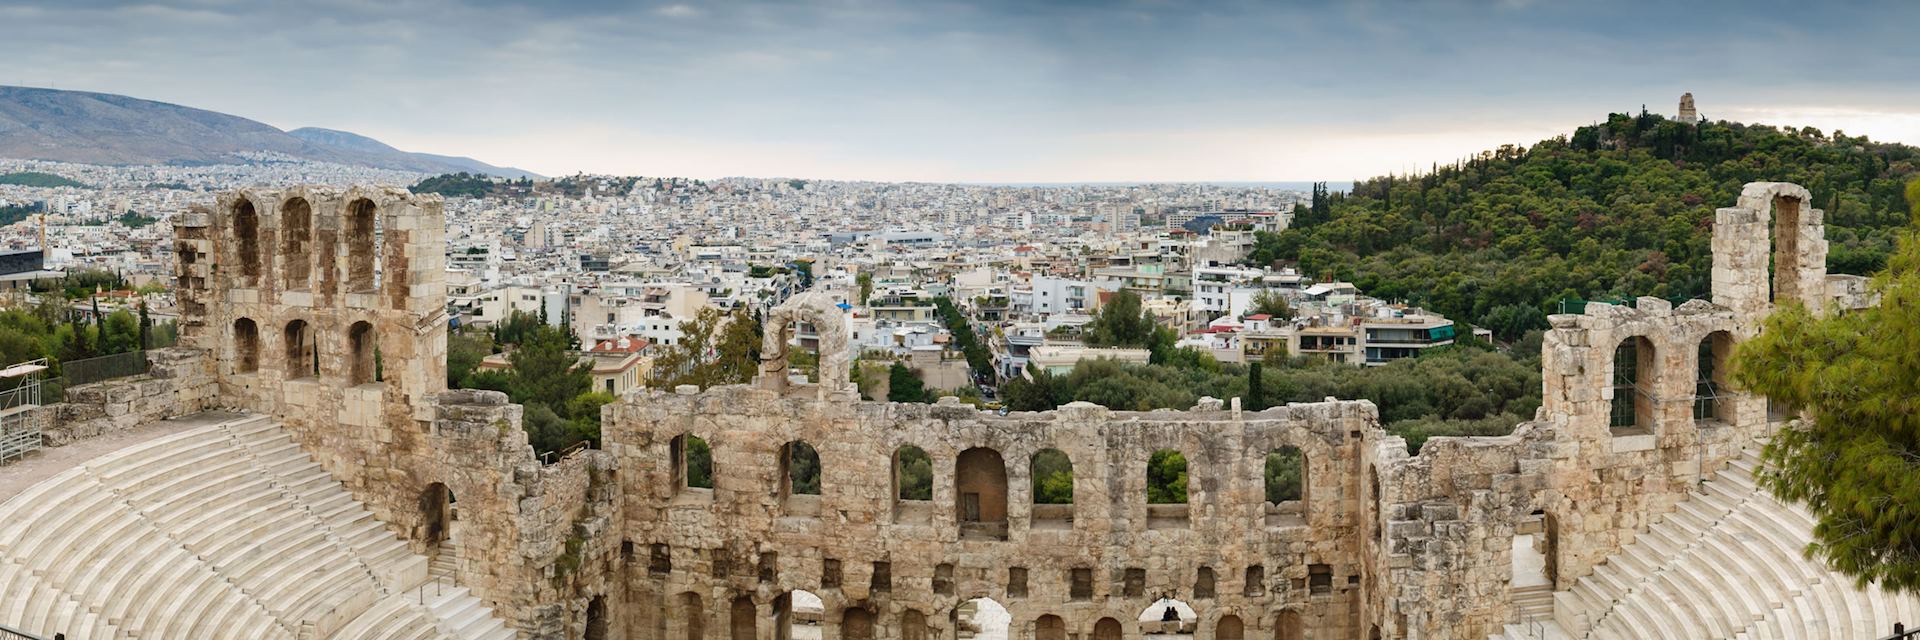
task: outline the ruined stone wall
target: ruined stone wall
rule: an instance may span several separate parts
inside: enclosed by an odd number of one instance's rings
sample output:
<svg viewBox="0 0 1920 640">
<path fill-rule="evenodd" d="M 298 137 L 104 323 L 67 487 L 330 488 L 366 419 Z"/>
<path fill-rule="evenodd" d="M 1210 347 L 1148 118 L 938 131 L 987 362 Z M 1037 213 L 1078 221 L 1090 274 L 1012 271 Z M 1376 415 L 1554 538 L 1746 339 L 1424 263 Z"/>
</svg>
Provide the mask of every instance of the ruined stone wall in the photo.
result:
<svg viewBox="0 0 1920 640">
<path fill-rule="evenodd" d="M 66 388 L 64 402 L 35 409 L 48 413 L 47 427 L 43 432 L 46 446 L 62 446 L 77 441 L 124 431 L 153 421 L 190 414 L 220 406 L 211 362 L 202 351 L 189 348 L 169 348 L 147 351 L 151 366 L 146 374 Z"/>
<path fill-rule="evenodd" d="M 791 590 L 807 590 L 825 600 L 824 637 L 835 638 L 849 609 L 872 614 L 874 638 L 950 637 L 953 608 L 972 597 L 991 597 L 1012 611 L 1015 637 L 1032 637 L 1033 624 L 1043 615 L 1060 616 L 1069 635 L 1091 634 L 1100 618 L 1114 618 L 1131 638 L 1142 632 L 1135 618 L 1162 596 L 1186 600 L 1200 614 L 1198 637 L 1209 638 L 1223 616 L 1236 616 L 1246 633 L 1271 635 L 1282 611 L 1290 610 L 1320 637 L 1358 637 L 1359 613 L 1360 452 L 1382 435 L 1369 402 L 1330 402 L 1262 411 L 1116 412 L 1082 402 L 1045 413 L 992 414 L 959 404 L 930 405 L 810 400 L 745 385 L 678 394 L 633 393 L 612 408 L 603 433 L 623 475 L 625 535 L 642 557 L 629 567 L 628 606 L 649 613 L 627 628 L 629 638 L 685 639 L 689 624 L 704 625 L 704 637 L 773 638 L 777 602 Z M 980 538 L 961 534 L 955 460 L 975 448 L 991 450 L 1004 462 L 1007 515 L 1003 541 L 990 526 Z M 1265 455 L 1284 446 L 1294 446 L 1306 455 L 1309 479 L 1303 519 L 1268 525 L 1263 476 Z M 1067 453 L 1075 476 L 1070 522 L 1035 517 L 1029 459 L 1046 447 Z M 1147 505 L 1147 460 L 1158 449 L 1178 449 L 1189 461 L 1189 497 L 1186 505 Z M 895 494 L 894 455 L 905 444 L 924 449 L 933 463 L 932 501 L 903 501 Z M 821 495 L 783 493 L 782 448 L 791 441 L 807 442 L 820 454 Z M 673 440 L 696 435 L 712 447 L 714 488 L 684 487 Z M 733 609 L 743 598 L 754 627 L 734 630 Z M 1072 582 L 1077 569 L 1085 583 L 1077 594 Z M 1201 586 L 1203 569 L 1213 575 L 1212 585 Z"/>
<path fill-rule="evenodd" d="M 1380 453 L 1387 535 L 1373 561 L 1392 577 L 1384 591 L 1369 594 L 1387 637 L 1480 638 L 1517 619 L 1511 606 L 1512 540 L 1526 521 L 1536 521 L 1547 538 L 1549 577 L 1562 590 L 1629 543 L 1721 467 L 1771 432 L 1767 400 L 1738 392 L 1727 380 L 1732 347 L 1756 334 L 1777 303 L 1793 301 L 1817 311 L 1869 305 L 1871 296 L 1856 277 L 1826 275 L 1822 211 L 1809 208 L 1805 189 L 1785 183 L 1753 183 L 1745 188 L 1737 206 L 1716 211 L 1712 302 L 1693 300 L 1676 308 L 1659 298 L 1641 298 L 1630 307 L 1591 303 L 1583 314 L 1554 315 L 1543 345 L 1543 405 L 1534 421 L 1518 426 L 1513 435 L 1496 438 L 1434 438 L 1417 457 Z M 1715 396 L 1700 408 L 1702 394 Z"/>
<path fill-rule="evenodd" d="M 203 377 L 167 392 L 183 406 L 240 406 L 277 415 L 335 476 L 422 551 L 435 549 L 425 497 L 442 484 L 455 498 L 459 577 L 531 638 L 776 639 L 796 589 L 822 597 L 824 638 L 924 640 L 956 633 L 954 613 L 963 601 L 989 596 L 1012 612 L 1014 639 L 1118 640 L 1158 630 L 1135 620 L 1157 598 L 1178 597 L 1199 612 L 1196 638 L 1482 638 L 1512 621 L 1512 540 L 1521 532 L 1544 534 L 1550 577 L 1564 588 L 1631 541 L 1716 469 L 1770 432 L 1769 407 L 1726 384 L 1726 357 L 1784 300 L 1824 311 L 1872 303 L 1862 280 L 1827 275 L 1821 214 L 1797 185 L 1755 183 L 1715 218 L 1713 302 L 1642 299 L 1630 307 L 1593 304 L 1581 314 L 1553 316 L 1543 347 L 1543 407 L 1508 437 L 1429 439 L 1418 457 L 1381 429 L 1371 403 L 1332 401 L 1243 413 L 1209 400 L 1193 411 L 1115 412 L 1079 402 L 1051 412 L 996 415 L 951 402 L 935 405 L 860 402 L 846 381 L 844 314 L 826 294 L 805 294 L 770 312 L 766 356 L 757 385 L 633 393 L 603 409 L 604 451 L 584 451 L 548 465 L 535 458 L 520 424 L 520 409 L 495 392 L 446 391 L 442 223 L 438 200 L 391 189 L 248 191 L 223 196 L 215 209 L 182 216 L 176 229 L 184 353 L 202 353 Z M 1263 458 L 1283 446 L 1297 447 L 1307 459 L 1306 497 L 1298 514 L 1265 504 Z M 1074 466 L 1074 505 L 1034 505 L 1030 459 L 1045 447 L 1065 452 Z M 1187 505 L 1147 505 L 1147 462 L 1157 449 L 1177 449 L 1190 461 Z M 787 388 L 784 329 L 801 321 L 819 327 L 823 383 Z M 900 500 L 894 456 L 910 444 L 932 459 L 932 499 Z M 786 477 L 794 443 L 806 443 L 821 460 L 821 494 L 795 493 Z M 686 486 L 686 436 L 711 445 L 714 488 Z M 983 522 L 966 522 L 976 499 Z"/>
<path fill-rule="evenodd" d="M 451 495 L 459 580 L 530 637 L 564 637 L 569 624 L 567 600 L 583 574 L 606 584 L 603 568 L 612 550 L 568 541 L 603 537 L 590 525 L 582 535 L 576 522 L 597 508 L 605 520 L 618 506 L 604 477 L 596 493 L 590 478 L 611 474 L 607 457 L 589 452 L 549 468 L 536 459 L 520 423 L 520 409 L 495 392 L 445 392 L 444 222 L 439 197 L 412 195 L 401 188 L 291 188 L 283 190 L 246 190 L 220 195 L 215 207 L 185 215 L 176 224 L 177 290 L 182 306 L 182 344 L 214 355 L 219 403 L 273 415 L 354 495 L 422 552 L 434 553 L 438 543 L 427 522 L 436 508 L 423 502 L 441 485 Z M 563 556 L 577 567 L 566 581 L 553 575 Z"/>
</svg>

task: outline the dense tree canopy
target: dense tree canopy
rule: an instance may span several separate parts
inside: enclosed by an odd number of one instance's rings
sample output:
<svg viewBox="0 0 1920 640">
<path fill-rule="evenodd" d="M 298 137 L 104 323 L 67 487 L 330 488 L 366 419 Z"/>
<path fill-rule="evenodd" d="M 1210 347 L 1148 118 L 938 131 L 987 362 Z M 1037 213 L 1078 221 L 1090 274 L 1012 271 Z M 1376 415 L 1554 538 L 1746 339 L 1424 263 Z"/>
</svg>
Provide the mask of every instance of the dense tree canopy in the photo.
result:
<svg viewBox="0 0 1920 640">
<path fill-rule="evenodd" d="M 1735 379 L 1740 385 L 1808 414 L 1796 427 L 1783 429 L 1765 447 L 1762 484 L 1779 498 L 1805 504 L 1817 519 L 1809 552 L 1857 580 L 1907 592 L 1920 592 L 1920 179 L 1908 187 L 1914 225 L 1900 237 L 1899 250 L 1872 285 L 1882 299 L 1876 308 L 1816 316 L 1797 304 L 1786 304 L 1769 319 L 1760 335 L 1736 348 Z"/>
<path fill-rule="evenodd" d="M 1360 367 L 1299 356 L 1261 367 L 1261 405 L 1319 401 L 1327 397 L 1371 400 L 1378 406 L 1386 429 L 1406 437 L 1410 448 L 1417 451 L 1430 435 L 1497 435 L 1509 432 L 1515 423 L 1531 418 L 1540 404 L 1539 332 L 1531 333 L 1505 354 L 1482 343 L 1470 342 L 1428 350 L 1419 357 L 1399 360 L 1377 367 Z M 1137 365 L 1103 359 L 1080 362 L 1071 372 L 1057 376 L 1036 370 L 1005 385 L 1004 401 L 1011 410 L 1047 410 L 1072 401 L 1087 401 L 1118 410 L 1189 409 L 1203 396 L 1218 398 L 1246 397 L 1251 367 L 1237 365 L 1180 363 Z"/>
<path fill-rule="evenodd" d="M 1457 320 L 1489 327 L 1508 340 L 1540 327 L 1558 300 L 1625 298 L 1644 295 L 1681 299 L 1705 295 L 1711 271 L 1710 230 L 1715 208 L 1732 205 L 1745 182 L 1788 181 L 1806 186 L 1826 215 L 1830 268 L 1837 273 L 1870 274 L 1886 264 L 1895 231 L 1905 220 L 1900 187 L 1920 169 L 1920 149 L 1842 134 L 1720 122 L 1689 125 L 1650 114 L 1613 114 L 1606 122 L 1525 148 L 1509 146 L 1414 176 L 1388 176 L 1357 182 L 1350 193 L 1316 193 L 1315 205 L 1296 212 L 1295 228 L 1276 234 L 1260 234 L 1251 262 L 1291 262 L 1308 275 L 1349 281 L 1376 298 L 1408 300 Z"/>
</svg>

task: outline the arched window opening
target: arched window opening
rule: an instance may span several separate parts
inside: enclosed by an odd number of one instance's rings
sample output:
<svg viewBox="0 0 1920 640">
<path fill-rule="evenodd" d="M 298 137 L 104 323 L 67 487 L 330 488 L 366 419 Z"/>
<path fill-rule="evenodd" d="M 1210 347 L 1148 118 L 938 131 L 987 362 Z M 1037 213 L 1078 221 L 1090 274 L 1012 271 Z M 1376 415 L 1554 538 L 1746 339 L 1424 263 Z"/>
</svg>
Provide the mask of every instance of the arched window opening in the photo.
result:
<svg viewBox="0 0 1920 640">
<path fill-rule="evenodd" d="M 993 599 L 983 597 L 963 602 L 953 610 L 953 626 L 956 640 L 1008 640 L 1012 615 L 1005 607 Z"/>
<path fill-rule="evenodd" d="M 698 593 L 689 591 L 680 594 L 675 600 L 674 609 L 667 618 L 669 629 L 669 638 L 676 638 L 684 640 L 705 640 L 705 627 L 706 620 L 703 601 Z"/>
<path fill-rule="evenodd" d="M 931 525 L 938 511 L 932 501 L 932 473 L 930 456 L 921 448 L 910 444 L 900 446 L 893 455 L 893 474 L 895 521 L 902 524 Z"/>
<path fill-rule="evenodd" d="M 971 448 L 962 452 L 956 460 L 955 482 L 956 516 L 962 539 L 991 540 L 1007 540 L 1007 475 L 1003 459 L 996 450 L 985 448 Z"/>
<path fill-rule="evenodd" d="M 1733 339 L 1727 331 L 1715 331 L 1699 343 L 1697 357 L 1696 394 L 1694 404 L 1694 420 L 1699 421 L 1716 420 L 1724 422 L 1731 421 L 1730 396 L 1727 392 L 1727 363 L 1733 348 Z"/>
<path fill-rule="evenodd" d="M 824 602 L 817 594 L 803 590 L 794 590 L 776 597 L 774 601 L 774 619 L 776 640 L 809 640 L 821 638 L 822 631 L 821 626 L 824 613 Z"/>
<path fill-rule="evenodd" d="M 1799 289 L 1801 275 L 1799 231 L 1804 205 L 1801 199 L 1782 195 L 1773 198 L 1773 223 L 1769 231 L 1773 238 L 1773 252 L 1771 257 L 1772 279 L 1769 291 L 1769 300 L 1775 302 L 1802 299 L 1802 293 Z"/>
<path fill-rule="evenodd" d="M 1215 624 L 1214 640 L 1244 640 L 1244 623 L 1237 615 L 1227 614 L 1222 616 Z"/>
<path fill-rule="evenodd" d="M 1163 598 L 1154 602 L 1142 611 L 1138 619 L 1143 635 L 1189 635 L 1194 634 L 1198 619 L 1196 612 L 1186 603 L 1172 598 Z"/>
<path fill-rule="evenodd" d="M 282 288 L 289 291 L 307 290 L 312 271 L 310 253 L 312 234 L 311 205 L 304 199 L 296 197 L 288 200 L 281 206 L 280 253 L 280 266 L 282 277 Z"/>
<path fill-rule="evenodd" d="M 436 482 L 429 485 L 423 490 L 419 498 L 422 521 L 419 537 L 427 546 L 429 555 L 437 555 L 442 543 L 453 539 L 453 524 L 456 520 L 453 494 L 445 484 Z"/>
<path fill-rule="evenodd" d="M 1194 597 L 1198 599 L 1211 599 L 1216 597 L 1217 576 L 1214 570 L 1207 566 L 1203 566 L 1198 569 L 1193 589 Z"/>
<path fill-rule="evenodd" d="M 1615 435 L 1632 435 L 1651 434 L 1654 423 L 1654 407 L 1653 396 L 1656 356 L 1652 342 L 1642 335 L 1624 339 L 1615 350 L 1612 372 L 1612 393 L 1609 424 Z"/>
<path fill-rule="evenodd" d="M 690 489 L 703 495 L 709 495 L 713 487 L 713 473 L 711 449 L 705 440 L 692 434 L 682 434 L 670 440 L 670 452 L 674 485 L 676 490 Z"/>
<path fill-rule="evenodd" d="M 1056 615 L 1048 614 L 1039 617 L 1035 622 L 1035 640 L 1067 640 L 1066 624 L 1063 619 Z"/>
<path fill-rule="evenodd" d="M 606 616 L 605 596 L 595 596 L 590 600 L 586 612 L 586 624 L 583 636 L 585 640 L 607 640 L 609 631 L 609 626 Z"/>
<path fill-rule="evenodd" d="M 1171 449 L 1161 449 L 1152 453 L 1147 464 L 1147 512 L 1149 528 L 1175 528 L 1188 526 L 1188 461 L 1181 452 Z"/>
<path fill-rule="evenodd" d="M 795 515 L 817 515 L 822 487 L 821 477 L 822 473 L 821 464 L 817 451 L 804 441 L 791 441 L 781 448 L 779 461 L 780 471 L 780 495 L 788 513 Z"/>
<path fill-rule="evenodd" d="M 1094 626 L 1093 635 L 1093 640 L 1123 640 L 1123 627 L 1119 621 L 1110 617 L 1105 617 L 1098 620 Z"/>
<path fill-rule="evenodd" d="M 1072 462 L 1065 453 L 1057 449 L 1048 448 L 1037 451 L 1030 459 L 1030 468 L 1033 500 L 1032 513 L 1032 527 L 1036 529 L 1068 529 L 1072 528 L 1074 479 Z"/>
<path fill-rule="evenodd" d="M 1302 618 L 1296 609 L 1288 609 L 1280 612 L 1276 617 L 1273 636 L 1274 640 L 1304 640 Z"/>
<path fill-rule="evenodd" d="M 1297 447 L 1284 446 L 1267 454 L 1264 461 L 1263 476 L 1265 499 L 1265 523 L 1271 527 L 1305 526 L 1306 498 L 1308 494 L 1308 466 L 1305 456 Z"/>
<path fill-rule="evenodd" d="M 932 483 L 931 460 L 928 454 L 922 449 L 913 445 L 903 445 L 895 452 L 894 471 L 897 499 L 907 501 L 930 501 L 932 497 Z"/>
<path fill-rule="evenodd" d="M 238 287 L 257 287 L 262 266 L 259 245 L 259 219 L 253 203 L 242 198 L 234 207 L 232 228 L 241 280 Z"/>
<path fill-rule="evenodd" d="M 1243 580 L 1243 590 L 1242 595 L 1249 598 L 1255 598 L 1265 596 L 1266 590 L 1264 567 L 1260 565 L 1250 565 L 1245 570 Z"/>
<path fill-rule="evenodd" d="M 259 336 L 257 326 L 254 321 L 248 318 L 237 318 L 233 324 L 233 328 L 235 348 L 234 365 L 235 373 L 252 373 L 258 370 L 259 356 Z"/>
<path fill-rule="evenodd" d="M 843 612 L 840 628 L 841 640 L 874 640 L 873 614 L 865 609 L 856 607 L 847 609 Z"/>
<path fill-rule="evenodd" d="M 319 370 L 318 355 L 315 345 L 315 337 L 306 320 L 296 319 L 288 323 L 283 332 L 283 344 L 285 352 L 285 368 L 289 379 L 317 377 Z"/>
<path fill-rule="evenodd" d="M 362 197 L 353 201 L 348 205 L 346 231 L 344 240 L 348 246 L 347 285 L 346 292 L 371 292 L 377 289 L 377 261 L 379 241 L 378 222 L 375 203 Z"/>
<path fill-rule="evenodd" d="M 377 360 L 378 342 L 376 333 L 369 322 L 359 321 L 350 326 L 348 336 L 350 371 L 349 384 L 354 385 L 368 384 L 379 381 L 381 377 Z"/>
</svg>

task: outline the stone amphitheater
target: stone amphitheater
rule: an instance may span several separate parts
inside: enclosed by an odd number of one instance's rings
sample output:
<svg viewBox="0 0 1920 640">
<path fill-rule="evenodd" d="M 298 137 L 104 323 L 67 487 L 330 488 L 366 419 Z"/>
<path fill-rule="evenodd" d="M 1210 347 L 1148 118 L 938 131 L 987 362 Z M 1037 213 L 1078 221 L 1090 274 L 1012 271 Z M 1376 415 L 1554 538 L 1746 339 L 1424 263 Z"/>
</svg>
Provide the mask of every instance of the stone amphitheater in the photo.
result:
<svg viewBox="0 0 1920 640">
<path fill-rule="evenodd" d="M 1188 411 L 1118 412 L 1079 402 L 1044 413 L 990 414 L 948 399 L 934 405 L 862 402 L 843 374 L 849 357 L 838 300 L 825 290 L 798 295 L 769 314 L 761 377 L 751 385 L 631 393 L 603 410 L 603 446 L 542 459 L 527 444 L 518 407 L 496 392 L 445 390 L 444 224 L 439 199 L 390 188 L 244 189 L 175 218 L 176 288 L 182 312 L 180 347 L 152 352 L 150 373 L 71 389 L 65 403 L 39 407 L 51 447 L 0 473 L 0 638 L 626 638 L 638 640 L 965 640 L 1001 634 L 1022 640 L 1496 638 L 1879 638 L 1920 619 L 1920 599 L 1856 585 L 1801 555 L 1813 524 L 1806 513 L 1755 488 L 1756 447 L 1792 418 L 1725 384 L 1732 346 L 1756 333 L 1777 299 L 1829 312 L 1871 304 L 1863 278 L 1826 274 L 1822 215 L 1795 184 L 1755 183 L 1714 217 L 1712 297 L 1676 306 L 1655 298 L 1552 317 L 1543 352 L 1544 405 L 1509 436 L 1430 439 L 1417 457 L 1381 427 L 1371 402 L 1331 400 L 1251 411 L 1210 398 Z M 1147 460 L 1159 450 L 1181 451 L 1191 466 L 1186 504 L 1147 504 Z M 1261 476 L 1265 455 L 1287 447 L 1304 455 L 1302 499 L 1268 504 Z M 1034 504 L 1030 463 L 1040 452 L 1064 453 L 1072 468 L 1072 504 Z M 787 382 L 788 337 L 801 322 L 816 327 L 824 377 L 817 385 Z M 932 461 L 931 496 L 903 494 L 897 469 L 908 454 Z M 791 468 L 800 456 L 818 456 L 819 487 L 795 487 Z M 711 482 L 693 480 L 692 465 L 711 467 Z"/>
</svg>

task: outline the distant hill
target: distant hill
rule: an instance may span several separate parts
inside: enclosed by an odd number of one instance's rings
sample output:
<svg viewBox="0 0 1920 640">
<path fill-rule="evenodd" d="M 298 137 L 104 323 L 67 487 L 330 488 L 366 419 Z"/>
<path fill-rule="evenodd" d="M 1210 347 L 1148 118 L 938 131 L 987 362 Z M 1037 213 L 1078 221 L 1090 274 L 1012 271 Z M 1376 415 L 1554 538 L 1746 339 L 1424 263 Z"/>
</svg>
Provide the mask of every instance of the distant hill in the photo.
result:
<svg viewBox="0 0 1920 640">
<path fill-rule="evenodd" d="M 38 172 L 16 172 L 12 173 L 0 174 L 0 184 L 36 187 L 75 187 L 84 188 L 88 185 L 57 175 Z"/>
<path fill-rule="evenodd" d="M 426 173 L 472 172 L 509 177 L 540 177 L 523 170 L 493 166 L 469 158 L 405 152 L 358 134 L 325 129 L 305 128 L 287 132 L 253 120 L 205 110 L 111 94 L 6 86 L 0 86 L 0 157 L 108 165 L 225 163 L 239 161 L 235 154 L 247 152 L 271 152 L 309 160 Z"/>
</svg>

